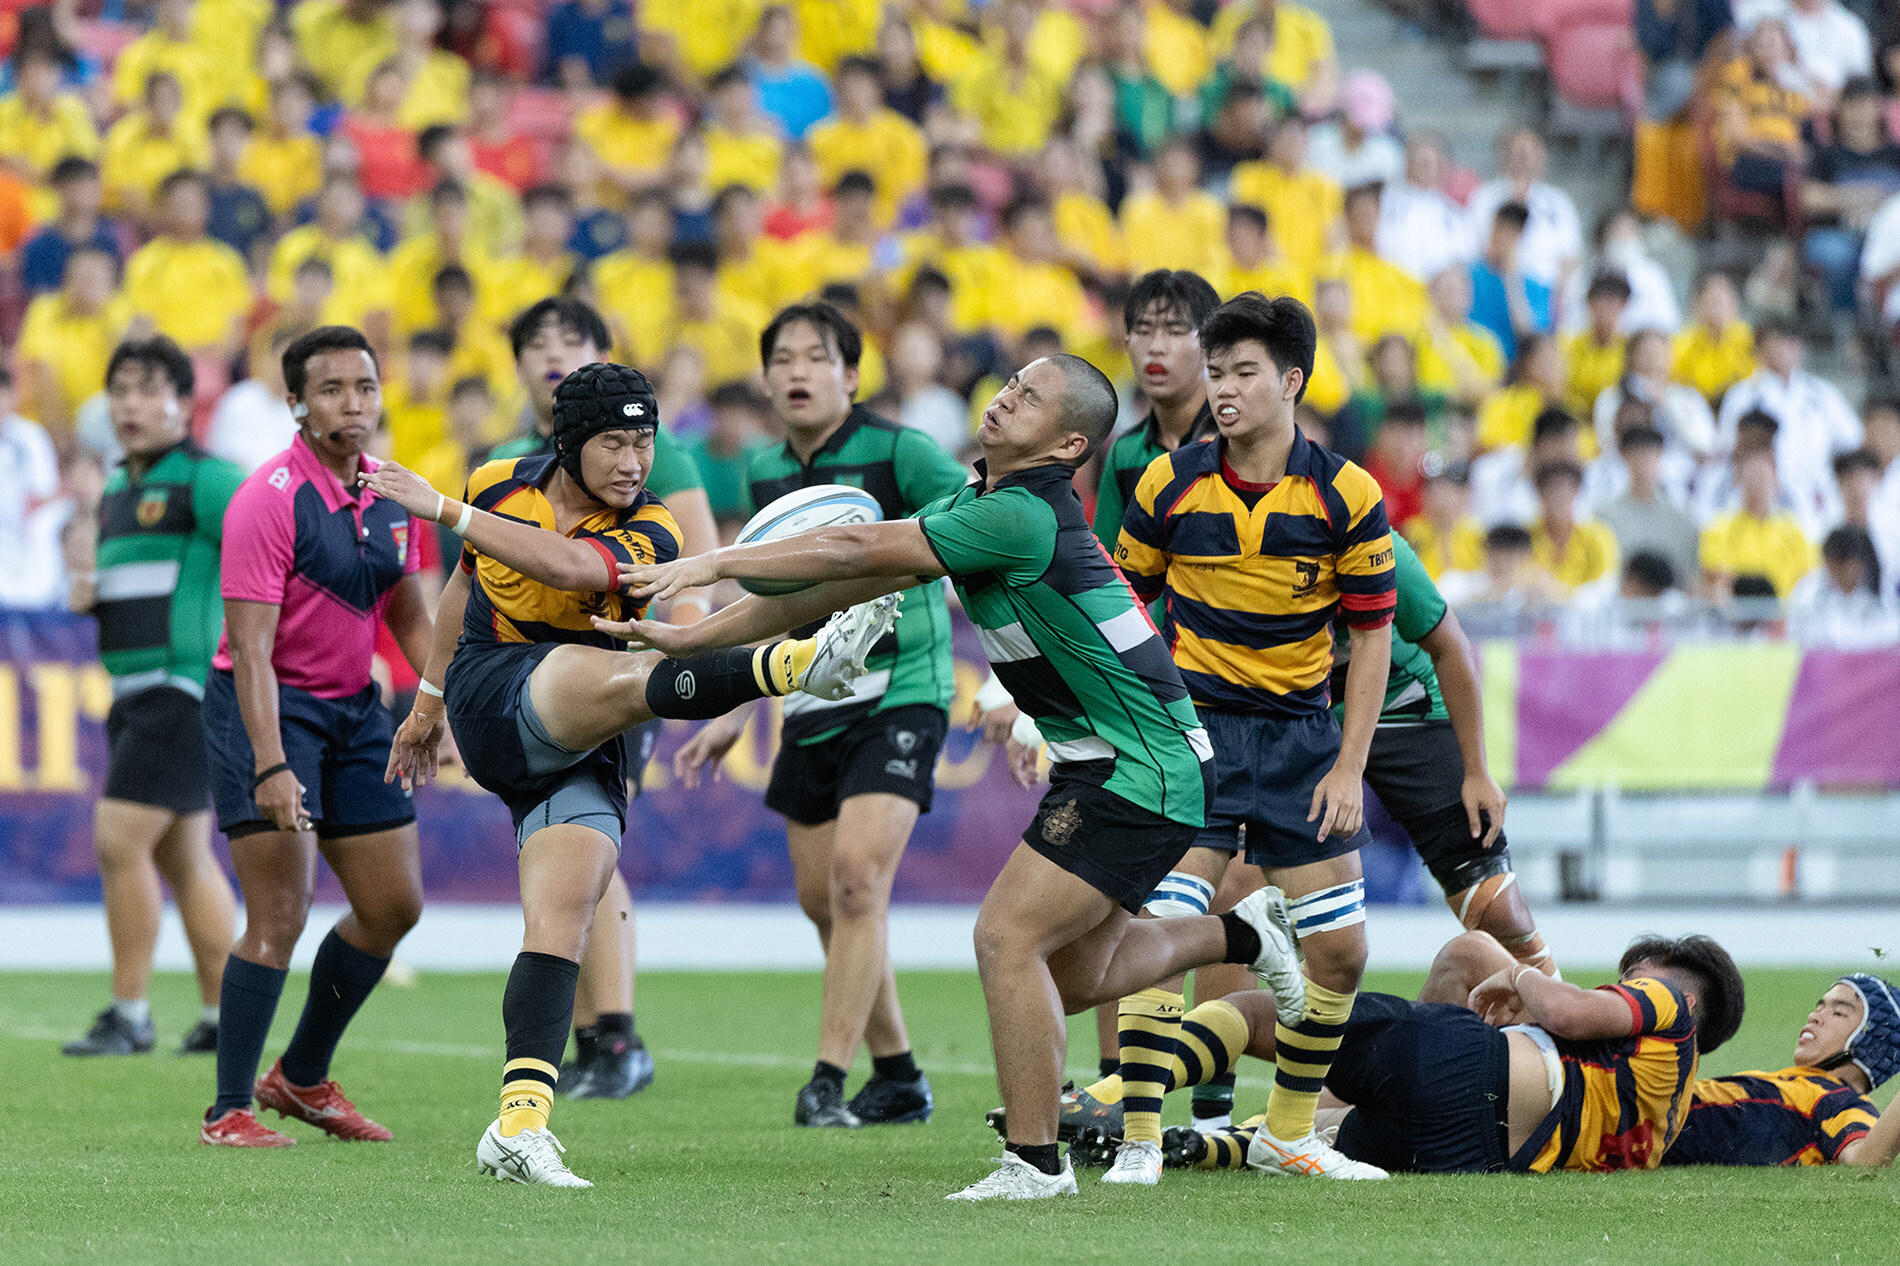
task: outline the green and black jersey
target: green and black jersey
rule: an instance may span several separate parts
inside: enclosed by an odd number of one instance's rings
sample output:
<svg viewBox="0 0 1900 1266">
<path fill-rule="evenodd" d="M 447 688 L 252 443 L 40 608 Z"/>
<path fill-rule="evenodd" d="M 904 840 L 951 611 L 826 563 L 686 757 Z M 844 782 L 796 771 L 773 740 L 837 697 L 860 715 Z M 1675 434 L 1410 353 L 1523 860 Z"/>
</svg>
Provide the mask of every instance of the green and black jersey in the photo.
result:
<svg viewBox="0 0 1900 1266">
<path fill-rule="evenodd" d="M 830 483 L 861 488 L 877 500 L 886 522 L 910 517 L 924 506 L 956 492 L 969 482 L 970 471 L 923 433 L 879 417 L 858 404 L 808 462 L 801 462 L 787 442 L 760 450 L 749 462 L 744 510 L 748 515 L 786 493 Z M 784 741 L 803 745 L 829 739 L 868 714 L 900 706 L 924 704 L 947 709 L 955 693 L 949 617 L 941 585 L 932 584 L 905 591 L 900 621 L 874 648 L 850 698 L 836 702 L 801 694 L 788 695 L 784 704 Z"/>
<path fill-rule="evenodd" d="M 1158 417 L 1152 410 L 1143 421 L 1114 442 L 1105 459 L 1098 487 L 1093 532 L 1111 554 L 1116 549 L 1127 507 L 1143 474 L 1154 460 L 1173 451 L 1161 444 Z M 1184 443 L 1198 442 L 1213 437 L 1217 430 L 1210 406 L 1204 402 L 1193 422 Z"/>
<path fill-rule="evenodd" d="M 1394 548 L 1397 580 L 1397 604 L 1393 624 L 1391 660 L 1384 706 L 1378 723 L 1383 727 L 1449 720 L 1431 656 L 1417 644 L 1441 624 L 1448 606 L 1410 544 L 1395 531 L 1391 537 Z M 1341 621 L 1335 625 L 1335 659 L 1331 685 L 1334 713 L 1343 719 L 1345 676 L 1350 657 L 1350 632 Z"/>
<path fill-rule="evenodd" d="M 1169 649 L 1091 529 L 1074 488 L 1070 466 L 1054 464 L 1008 474 L 987 492 L 979 481 L 917 514 L 927 541 L 953 581 L 999 679 L 1024 713 L 1036 722 L 1056 763 L 1113 762 L 1104 789 L 1169 820 L 1198 828 L 1205 824 L 1206 793 L 1201 763 L 1212 759 L 1211 747 Z"/>
<path fill-rule="evenodd" d="M 245 476 L 241 468 L 205 453 L 187 440 L 160 454 L 136 481 L 122 468 L 108 478 L 100 507 L 94 607 L 102 662 L 113 678 L 114 695 L 119 698 L 153 686 L 170 685 L 199 697 L 220 638 L 223 612 L 220 585 L 221 537 L 226 509 Z"/>
<path fill-rule="evenodd" d="M 653 462 L 644 489 L 661 500 L 675 493 L 704 487 L 701 475 L 689 449 L 678 441 L 663 424 L 656 431 Z M 552 437 L 531 429 L 525 434 L 499 444 L 489 452 L 486 460 L 495 461 L 552 454 Z"/>
</svg>

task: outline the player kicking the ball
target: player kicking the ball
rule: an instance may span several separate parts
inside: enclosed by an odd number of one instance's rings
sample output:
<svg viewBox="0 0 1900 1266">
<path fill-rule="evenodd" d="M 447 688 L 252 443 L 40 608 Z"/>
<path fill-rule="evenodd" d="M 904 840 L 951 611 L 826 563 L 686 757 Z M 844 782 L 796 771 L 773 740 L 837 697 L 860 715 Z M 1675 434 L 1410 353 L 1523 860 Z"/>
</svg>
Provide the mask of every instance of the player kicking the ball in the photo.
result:
<svg viewBox="0 0 1900 1266">
<path fill-rule="evenodd" d="M 1270 914 L 1274 893 L 1257 892 L 1230 916 L 1135 921 L 1132 916 L 1181 857 L 1204 822 L 1212 753 L 1166 646 L 1091 532 L 1072 482 L 1075 469 L 1109 433 L 1117 411 L 1108 380 L 1080 357 L 1059 355 L 1032 362 L 1011 379 L 986 410 L 977 437 L 985 453 L 978 480 L 904 521 L 823 529 L 780 541 L 730 548 L 665 566 L 623 567 L 634 596 L 654 599 L 724 578 L 830 582 L 778 599 L 750 597 L 691 627 L 597 620 L 603 631 L 673 653 L 755 641 L 830 611 L 949 575 L 1003 684 L 1050 742 L 1052 789 L 982 905 L 974 938 L 1009 1131 L 997 1171 L 951 1198 L 1042 1198 L 1076 1192 L 1073 1174 L 1055 1146 L 1066 1035 L 1063 1018 L 1200 965 L 1290 960 L 1291 936 Z"/>
<path fill-rule="evenodd" d="M 470 476 L 465 502 L 447 498 L 393 462 L 362 478 L 377 493 L 454 530 L 466 545 L 440 602 L 436 635 L 415 708 L 396 736 L 386 777 L 412 782 L 432 772 L 445 713 L 471 777 L 508 804 L 516 826 L 525 934 L 502 1000 L 507 1039 L 500 1114 L 476 1148 L 482 1172 L 525 1184 L 590 1187 L 568 1169 L 547 1126 L 589 926 L 615 865 L 625 818 L 629 729 L 655 716 L 708 719 L 754 699 L 800 690 L 834 697 L 847 693 L 869 650 L 894 621 L 895 597 L 839 614 L 815 639 L 777 641 L 761 648 L 725 650 L 685 662 L 627 653 L 589 617 L 639 617 L 646 605 L 627 594 L 619 568 L 668 561 L 678 556 L 677 525 L 644 487 L 653 456 L 658 407 L 644 375 L 621 366 L 596 363 L 569 374 L 555 393 L 552 455 L 487 463 Z"/>
</svg>

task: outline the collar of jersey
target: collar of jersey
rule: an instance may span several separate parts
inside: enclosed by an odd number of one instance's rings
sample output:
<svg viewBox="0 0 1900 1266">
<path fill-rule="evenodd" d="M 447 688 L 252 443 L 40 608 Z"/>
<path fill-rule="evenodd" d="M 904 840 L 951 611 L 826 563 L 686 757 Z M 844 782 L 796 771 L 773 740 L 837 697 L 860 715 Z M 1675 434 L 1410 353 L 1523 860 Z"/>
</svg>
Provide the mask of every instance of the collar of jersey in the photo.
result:
<svg viewBox="0 0 1900 1266">
<path fill-rule="evenodd" d="M 1191 447 L 1186 445 L 1177 451 L 1177 460 L 1186 460 L 1188 470 L 1211 475 L 1221 475 L 1227 443 L 1224 437 L 1217 437 L 1212 442 Z M 1293 443 L 1288 456 L 1284 478 L 1315 478 L 1315 472 L 1318 465 L 1317 454 L 1321 451 L 1296 428 Z"/>
<path fill-rule="evenodd" d="M 986 459 L 979 458 L 973 464 L 977 477 L 973 484 L 978 496 L 1007 487 L 1034 487 L 1041 484 L 1061 482 L 1072 483 L 1076 468 L 1063 463 L 1053 462 L 1012 472 L 1000 478 L 992 489 L 988 484 Z"/>
<path fill-rule="evenodd" d="M 818 449 L 813 452 L 811 463 L 798 463 L 804 465 L 815 464 L 820 456 L 838 452 L 870 415 L 863 405 L 855 402 L 846 418 Z M 788 439 L 784 443 L 784 454 L 794 462 L 799 460 Z"/>
<path fill-rule="evenodd" d="M 1210 438 L 1217 432 L 1210 403 L 1205 399 L 1182 442 L 1183 446 L 1191 443 Z M 1159 428 L 1158 413 L 1151 408 L 1142 425 L 1149 446 L 1157 450 L 1163 449 Z"/>
<path fill-rule="evenodd" d="M 290 452 L 290 462 L 293 472 L 317 488 L 328 510 L 333 513 L 347 506 L 367 506 L 376 494 L 365 488 L 354 492 L 344 488 L 342 484 L 310 447 L 301 428 L 294 438 Z M 376 471 L 380 463 L 368 454 L 364 453 L 358 457 L 359 469 L 365 473 Z"/>
</svg>

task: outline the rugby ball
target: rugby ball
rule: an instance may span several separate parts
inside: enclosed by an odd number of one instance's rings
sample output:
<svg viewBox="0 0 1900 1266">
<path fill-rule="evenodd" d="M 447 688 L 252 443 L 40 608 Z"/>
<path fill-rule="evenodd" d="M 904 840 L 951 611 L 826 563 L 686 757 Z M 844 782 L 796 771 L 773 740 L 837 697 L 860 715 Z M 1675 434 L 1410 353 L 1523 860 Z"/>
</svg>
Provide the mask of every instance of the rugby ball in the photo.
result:
<svg viewBox="0 0 1900 1266">
<path fill-rule="evenodd" d="M 741 545 L 778 541 L 826 527 L 880 522 L 883 516 L 878 501 L 863 489 L 834 483 L 802 489 L 782 495 L 758 511 L 742 528 L 734 544 Z M 780 596 L 809 587 L 809 582 L 745 579 L 738 581 L 747 591 L 763 596 Z"/>
</svg>

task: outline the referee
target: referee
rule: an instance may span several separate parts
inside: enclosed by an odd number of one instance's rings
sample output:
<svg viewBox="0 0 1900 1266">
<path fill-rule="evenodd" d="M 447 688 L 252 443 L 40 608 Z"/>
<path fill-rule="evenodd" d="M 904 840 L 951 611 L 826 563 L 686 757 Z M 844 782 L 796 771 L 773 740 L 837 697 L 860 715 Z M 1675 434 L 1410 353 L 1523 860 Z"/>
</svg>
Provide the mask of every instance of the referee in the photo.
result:
<svg viewBox="0 0 1900 1266">
<path fill-rule="evenodd" d="M 395 725 L 370 676 L 378 621 L 387 623 L 412 666 L 426 663 L 433 627 L 418 581 L 417 525 L 400 506 L 357 487 L 357 475 L 377 466 L 364 452 L 383 412 L 378 365 L 367 338 L 354 328 L 325 325 L 290 343 L 281 357 L 288 400 L 301 428 L 291 447 L 246 478 L 228 509 L 222 579 L 227 631 L 206 688 L 205 715 L 218 824 L 228 837 L 246 908 L 246 928 L 227 961 L 223 982 L 216 1101 L 200 1130 L 203 1143 L 239 1147 L 281 1147 L 294 1141 L 256 1121 L 251 1100 L 345 1139 L 388 1140 L 391 1132 L 362 1115 L 327 1075 L 344 1028 L 381 977 L 398 942 L 418 919 L 423 901 L 413 809 L 406 791 L 383 780 Z M 351 906 L 318 948 L 302 1018 L 281 1059 L 252 1087 L 292 954 L 311 904 L 319 853 L 337 876 Z"/>
<path fill-rule="evenodd" d="M 244 477 L 239 468 L 201 452 L 187 436 L 194 375 L 189 357 L 171 340 L 162 336 L 122 343 L 110 357 L 105 378 L 110 420 L 126 459 L 106 484 L 96 525 L 96 554 L 75 571 L 70 605 L 97 618 L 101 660 L 112 677 L 113 702 L 107 718 L 109 766 L 95 814 L 95 839 L 113 958 L 112 1002 L 84 1038 L 63 1047 L 68 1056 L 140 1055 L 153 1049 L 155 1033 L 147 997 L 162 909 L 161 876 L 172 891 L 194 956 L 204 1011 L 177 1053 L 207 1053 L 216 1049 L 221 978 L 236 915 L 230 884 L 210 848 L 209 790 L 200 702 L 222 621 L 219 593 L 220 544 L 226 508 Z"/>
</svg>

